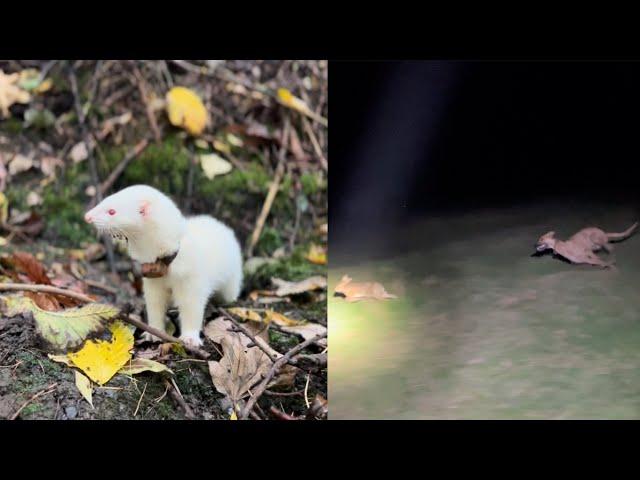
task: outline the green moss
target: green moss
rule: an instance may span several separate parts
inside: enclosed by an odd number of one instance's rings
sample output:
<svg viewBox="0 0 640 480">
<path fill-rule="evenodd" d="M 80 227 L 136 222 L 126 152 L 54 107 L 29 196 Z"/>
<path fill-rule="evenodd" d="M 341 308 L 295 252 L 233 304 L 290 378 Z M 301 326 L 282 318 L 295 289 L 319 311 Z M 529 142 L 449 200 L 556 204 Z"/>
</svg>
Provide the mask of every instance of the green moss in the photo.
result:
<svg viewBox="0 0 640 480">
<path fill-rule="evenodd" d="M 8 134 L 12 135 L 16 135 L 22 132 L 23 128 L 23 124 L 18 118 L 11 117 L 1 122 L 0 123 L 0 130 Z"/>
<path fill-rule="evenodd" d="M 47 235 L 54 238 L 60 245 L 76 246 L 85 241 L 91 241 L 94 237 L 89 225 L 82 221 L 85 210 L 85 202 L 81 195 L 81 185 L 87 185 L 83 182 L 79 184 L 73 181 L 65 181 L 57 191 L 53 186 L 47 187 L 43 193 L 42 213 L 46 223 Z"/>
<path fill-rule="evenodd" d="M 276 277 L 291 281 L 296 281 L 304 279 L 314 275 L 319 275 L 326 274 L 326 267 L 321 265 L 315 265 L 304 258 L 305 247 L 298 247 L 290 257 L 281 259 L 276 262 L 260 266 L 255 273 L 246 279 L 247 288 L 259 289 L 271 286 L 271 278 Z"/>
<path fill-rule="evenodd" d="M 307 196 L 311 196 L 319 192 L 326 190 L 327 186 L 327 182 L 321 172 L 316 172 L 314 173 L 304 173 L 300 178 L 300 183 L 301 181 L 303 191 Z"/>
<path fill-rule="evenodd" d="M 270 256 L 274 253 L 276 249 L 283 245 L 283 240 L 279 231 L 275 229 L 270 227 L 266 227 L 263 231 L 257 244 L 256 248 L 256 252 L 261 256 Z"/>
</svg>

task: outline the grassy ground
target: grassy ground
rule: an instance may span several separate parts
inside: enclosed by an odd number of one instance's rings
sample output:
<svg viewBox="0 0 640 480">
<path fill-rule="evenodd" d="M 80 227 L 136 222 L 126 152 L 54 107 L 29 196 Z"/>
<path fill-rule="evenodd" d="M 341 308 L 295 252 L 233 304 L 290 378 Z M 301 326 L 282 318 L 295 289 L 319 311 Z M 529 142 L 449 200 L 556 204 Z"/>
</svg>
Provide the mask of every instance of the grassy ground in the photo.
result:
<svg viewBox="0 0 640 480">
<path fill-rule="evenodd" d="M 344 272 L 359 280 L 374 279 L 383 282 L 390 292 L 400 294 L 400 300 L 383 303 L 367 302 L 348 304 L 337 298 L 330 298 L 329 309 L 332 350 L 330 387 L 333 403 L 332 418 L 510 419 L 579 418 L 640 418 L 640 297 L 636 294 L 640 276 L 640 238 L 631 238 L 616 247 L 617 270 L 609 271 L 567 264 L 550 256 L 532 257 L 534 241 L 552 228 L 563 239 L 586 225 L 598 225 L 610 231 L 622 231 L 636 219 L 632 208 L 595 205 L 579 207 L 549 206 L 509 211 L 487 211 L 468 216 L 433 219 L 411 227 L 405 235 L 412 235 L 412 247 L 405 253 L 368 264 L 331 264 L 329 291 Z"/>
</svg>

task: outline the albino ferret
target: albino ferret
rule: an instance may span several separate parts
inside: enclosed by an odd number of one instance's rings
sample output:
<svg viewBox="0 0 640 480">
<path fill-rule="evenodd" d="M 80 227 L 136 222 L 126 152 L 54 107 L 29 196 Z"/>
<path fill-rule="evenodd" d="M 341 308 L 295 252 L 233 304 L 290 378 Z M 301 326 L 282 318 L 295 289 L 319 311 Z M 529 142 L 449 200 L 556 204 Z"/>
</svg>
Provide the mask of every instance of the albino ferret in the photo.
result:
<svg viewBox="0 0 640 480">
<path fill-rule="evenodd" d="M 167 264 L 166 274 L 158 278 L 142 278 L 149 325 L 164 331 L 165 314 L 171 299 L 178 308 L 181 324 L 181 339 L 196 347 L 202 344 L 200 337 L 205 308 L 209 298 L 214 294 L 226 303 L 235 301 L 240 293 L 242 281 L 242 257 L 240 245 L 234 233 L 228 226 L 209 216 L 203 215 L 186 218 L 171 199 L 156 189 L 145 185 L 136 185 L 124 189 L 106 198 L 85 215 L 85 220 L 95 226 L 98 230 L 126 240 L 129 256 L 142 263 L 157 262 Z M 145 339 L 155 338 L 145 331 Z"/>
</svg>

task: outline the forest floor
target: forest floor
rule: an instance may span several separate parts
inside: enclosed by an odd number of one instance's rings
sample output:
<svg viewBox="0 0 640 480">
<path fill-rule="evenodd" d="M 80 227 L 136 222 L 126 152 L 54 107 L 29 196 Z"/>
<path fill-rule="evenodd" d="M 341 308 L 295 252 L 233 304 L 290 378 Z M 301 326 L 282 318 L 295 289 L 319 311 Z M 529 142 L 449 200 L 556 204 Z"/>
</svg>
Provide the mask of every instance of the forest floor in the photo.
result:
<svg viewBox="0 0 640 480">
<path fill-rule="evenodd" d="M 0 66 L 0 93 L 9 91 L 15 99 L 0 116 L 0 283 L 47 284 L 85 295 L 145 318 L 139 267 L 120 246 L 100 239 L 83 220 L 99 189 L 105 196 L 132 184 L 147 183 L 170 195 L 185 213 L 212 215 L 233 227 L 245 252 L 245 280 L 239 301 L 225 308 L 247 308 L 267 326 L 261 335 L 277 354 L 284 354 L 302 342 L 305 334 L 286 332 L 280 323 L 266 319 L 269 310 L 283 315 L 286 321 L 326 332 L 326 284 L 277 295 L 277 278 L 292 283 L 326 276 L 327 208 L 327 64 L 321 61 L 193 61 L 79 61 L 75 62 L 1 61 Z M 209 359 L 195 357 L 188 351 L 162 343 L 141 342 L 138 328 L 132 357 L 154 358 L 172 371 L 114 375 L 104 386 L 92 382 L 93 405 L 84 399 L 76 384 L 77 369 L 52 360 L 31 312 L 11 316 L 0 313 L 0 418 L 39 419 L 228 419 L 239 415 L 264 375 L 258 376 L 235 403 L 214 385 L 210 367 L 224 356 L 222 347 L 207 336 L 204 347 Z M 249 416 L 256 419 L 325 419 L 327 412 L 326 339 L 309 345 L 301 354 L 317 362 L 298 362 L 276 370 L 276 382 L 263 391 Z M 165 94 L 174 86 L 184 86 L 198 94 L 210 118 L 202 131 L 191 135 L 169 121 Z M 56 313 L 68 310 L 58 295 L 2 292 L 0 298 L 29 294 L 40 308 Z M 169 310 L 169 333 L 179 335 L 179 312 Z M 212 301 L 205 316 L 207 322 L 225 315 Z M 12 86 L 29 93 L 29 100 L 19 98 L 21 93 Z M 243 324 L 242 311 L 233 318 Z M 42 270 L 45 280 L 33 273 Z"/>
</svg>

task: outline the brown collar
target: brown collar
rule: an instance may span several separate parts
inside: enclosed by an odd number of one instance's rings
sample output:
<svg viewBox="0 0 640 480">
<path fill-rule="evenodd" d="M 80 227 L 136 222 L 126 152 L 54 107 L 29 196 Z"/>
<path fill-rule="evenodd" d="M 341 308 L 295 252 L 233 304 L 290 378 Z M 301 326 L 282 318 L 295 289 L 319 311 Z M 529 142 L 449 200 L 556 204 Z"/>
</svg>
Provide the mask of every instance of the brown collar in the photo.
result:
<svg viewBox="0 0 640 480">
<path fill-rule="evenodd" d="M 169 266 L 176 257 L 178 253 L 178 250 L 172 254 L 167 255 L 157 258 L 155 262 L 143 263 L 141 264 L 142 276 L 148 278 L 157 278 L 165 276 L 167 274 Z"/>
</svg>

